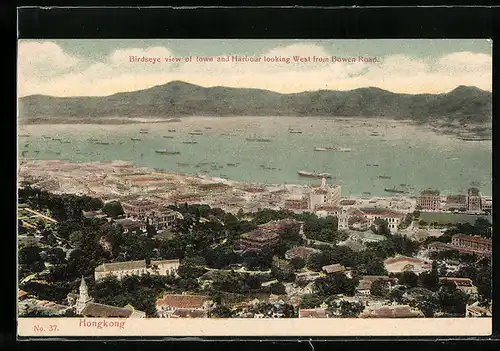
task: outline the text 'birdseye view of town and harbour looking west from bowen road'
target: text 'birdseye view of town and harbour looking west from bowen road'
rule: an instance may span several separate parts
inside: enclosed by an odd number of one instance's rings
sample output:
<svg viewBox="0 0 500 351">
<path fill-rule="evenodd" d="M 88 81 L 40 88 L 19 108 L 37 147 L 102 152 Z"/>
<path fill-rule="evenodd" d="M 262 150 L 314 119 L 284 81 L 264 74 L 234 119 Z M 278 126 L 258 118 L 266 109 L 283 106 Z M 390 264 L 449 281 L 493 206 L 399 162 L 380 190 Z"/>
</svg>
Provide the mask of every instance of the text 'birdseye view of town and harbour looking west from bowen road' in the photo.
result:
<svg viewBox="0 0 500 351">
<path fill-rule="evenodd" d="M 20 40 L 18 44 L 18 329 L 20 336 L 80 336 L 321 335 L 487 335 L 491 334 L 492 283 L 492 190 L 491 41 L 485 40 Z"/>
</svg>

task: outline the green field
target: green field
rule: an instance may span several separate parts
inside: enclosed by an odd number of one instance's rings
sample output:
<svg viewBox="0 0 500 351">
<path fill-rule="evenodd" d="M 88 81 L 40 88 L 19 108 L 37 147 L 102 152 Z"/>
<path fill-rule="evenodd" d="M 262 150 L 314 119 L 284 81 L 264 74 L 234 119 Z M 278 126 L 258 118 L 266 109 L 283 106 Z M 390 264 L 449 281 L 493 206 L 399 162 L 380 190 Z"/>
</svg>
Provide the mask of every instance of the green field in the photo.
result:
<svg viewBox="0 0 500 351">
<path fill-rule="evenodd" d="M 488 215 L 473 215 L 457 213 L 450 213 L 428 212 L 421 212 L 419 220 L 423 220 L 429 223 L 438 222 L 436 223 L 443 224 L 451 223 L 454 224 L 459 223 L 463 223 L 467 222 L 471 224 L 474 224 L 477 218 L 485 218 L 492 222 L 492 216 Z"/>
</svg>

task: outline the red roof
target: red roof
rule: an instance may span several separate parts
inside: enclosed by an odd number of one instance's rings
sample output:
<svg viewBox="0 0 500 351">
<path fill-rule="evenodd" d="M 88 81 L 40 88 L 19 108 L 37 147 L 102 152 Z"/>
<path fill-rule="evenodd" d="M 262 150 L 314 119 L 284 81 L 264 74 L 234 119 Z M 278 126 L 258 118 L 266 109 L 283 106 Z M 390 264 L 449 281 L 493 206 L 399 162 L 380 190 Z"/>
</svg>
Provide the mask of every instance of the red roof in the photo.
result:
<svg viewBox="0 0 500 351">
<path fill-rule="evenodd" d="M 299 318 L 328 318 L 327 314 L 325 309 L 318 308 L 316 309 L 299 309 Z"/>
<path fill-rule="evenodd" d="M 174 294 L 170 295 L 164 295 L 164 297 L 156 301 L 156 306 L 166 306 L 172 308 L 186 308 L 190 309 L 197 308 L 202 308 L 204 303 L 209 300 L 207 296 L 197 295 L 185 295 Z"/>
</svg>

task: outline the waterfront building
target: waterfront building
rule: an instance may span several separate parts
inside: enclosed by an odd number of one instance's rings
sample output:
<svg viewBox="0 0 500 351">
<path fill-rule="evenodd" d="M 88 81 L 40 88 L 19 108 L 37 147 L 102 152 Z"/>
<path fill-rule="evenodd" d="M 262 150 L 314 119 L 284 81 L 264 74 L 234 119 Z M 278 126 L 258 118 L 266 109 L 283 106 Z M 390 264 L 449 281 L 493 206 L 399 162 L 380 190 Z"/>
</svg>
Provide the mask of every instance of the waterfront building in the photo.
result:
<svg viewBox="0 0 500 351">
<path fill-rule="evenodd" d="M 465 211 L 467 207 L 467 196 L 460 194 L 456 195 L 450 195 L 446 197 L 445 206 L 444 204 L 443 210 L 448 211 L 457 210 L 461 210 Z"/>
<path fill-rule="evenodd" d="M 317 207 L 322 206 L 327 204 L 331 206 L 339 206 L 341 198 L 341 189 L 340 185 L 328 185 L 326 182 L 326 178 L 322 178 L 322 182 L 320 186 L 312 186 L 312 190 L 309 194 L 309 210 L 315 211 Z"/>
<path fill-rule="evenodd" d="M 178 259 L 170 260 L 150 261 L 148 259 L 144 260 L 110 263 L 103 264 L 95 268 L 95 279 L 96 281 L 107 276 L 114 276 L 118 279 L 122 279 L 124 276 L 131 275 L 140 275 L 150 273 L 148 274 L 163 275 L 176 274 L 180 264 Z"/>
<path fill-rule="evenodd" d="M 467 200 L 467 212 L 474 213 L 480 213 L 481 211 L 481 194 L 478 188 L 470 188 L 468 189 Z"/>
<path fill-rule="evenodd" d="M 440 192 L 437 190 L 427 189 L 422 191 L 420 196 L 417 201 L 417 206 L 419 206 L 422 210 L 429 211 L 439 211 L 441 206 L 441 199 Z"/>
<path fill-rule="evenodd" d="M 486 213 L 492 214 L 492 199 L 491 197 L 483 196 L 481 199 L 481 210 Z"/>
<path fill-rule="evenodd" d="M 260 251 L 264 249 L 273 249 L 277 247 L 279 243 L 279 234 L 272 232 L 268 232 L 261 229 L 258 229 L 251 232 L 241 235 L 239 243 L 241 250 L 246 251 Z"/>
</svg>

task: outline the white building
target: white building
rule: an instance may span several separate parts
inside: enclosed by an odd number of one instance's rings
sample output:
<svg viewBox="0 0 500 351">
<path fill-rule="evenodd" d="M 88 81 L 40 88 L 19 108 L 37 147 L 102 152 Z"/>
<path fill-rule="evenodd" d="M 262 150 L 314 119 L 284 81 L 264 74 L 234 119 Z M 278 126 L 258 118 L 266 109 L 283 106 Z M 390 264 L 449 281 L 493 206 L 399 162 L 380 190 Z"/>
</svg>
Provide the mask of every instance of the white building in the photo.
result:
<svg viewBox="0 0 500 351">
<path fill-rule="evenodd" d="M 122 262 L 108 263 L 103 264 L 95 268 L 95 279 L 96 281 L 107 276 L 114 276 L 118 279 L 122 279 L 124 276 L 131 275 L 140 275 L 149 273 L 150 274 L 163 275 L 176 274 L 180 263 L 178 259 L 170 260 L 152 261 L 148 264 L 146 260 Z"/>
<path fill-rule="evenodd" d="M 327 204 L 331 206 L 339 206 L 341 197 L 341 189 L 340 185 L 326 185 L 326 178 L 322 178 L 322 184 L 319 186 L 313 186 L 312 190 L 309 194 L 309 209 L 314 211 L 319 206 Z"/>
</svg>

